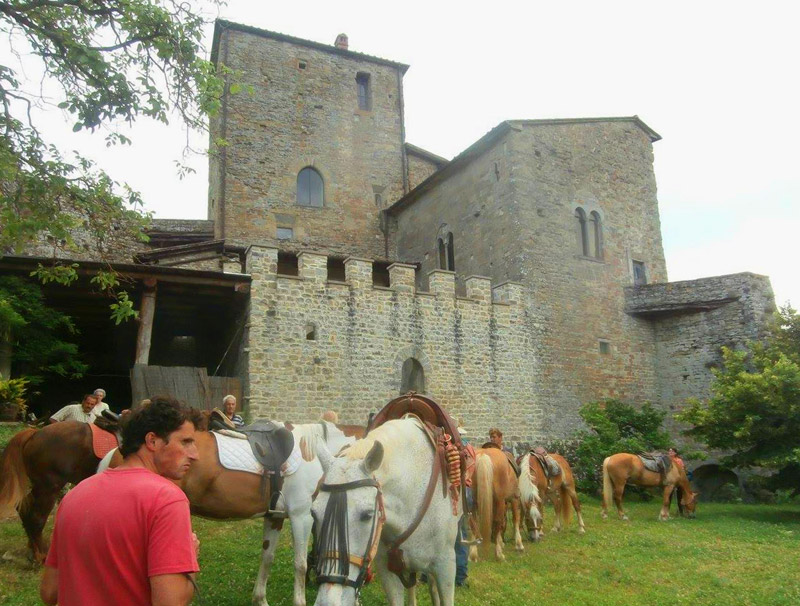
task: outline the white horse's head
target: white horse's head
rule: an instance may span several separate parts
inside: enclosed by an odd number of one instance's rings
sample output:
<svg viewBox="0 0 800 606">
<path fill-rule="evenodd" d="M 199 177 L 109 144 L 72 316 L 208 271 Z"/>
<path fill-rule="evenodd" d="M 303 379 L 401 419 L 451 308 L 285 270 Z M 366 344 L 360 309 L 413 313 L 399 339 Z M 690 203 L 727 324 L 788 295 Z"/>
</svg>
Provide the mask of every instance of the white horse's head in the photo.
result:
<svg viewBox="0 0 800 606">
<path fill-rule="evenodd" d="M 356 590 L 363 584 L 367 571 L 367 564 L 374 556 L 382 527 L 383 503 L 379 485 L 373 476 L 384 460 L 384 447 L 380 441 L 374 440 L 364 458 L 332 457 L 323 444 L 317 443 L 317 453 L 325 474 L 317 496 L 312 506 L 312 514 L 317 524 L 318 564 L 318 579 L 320 584 L 315 606 L 353 606 L 356 601 Z"/>
</svg>

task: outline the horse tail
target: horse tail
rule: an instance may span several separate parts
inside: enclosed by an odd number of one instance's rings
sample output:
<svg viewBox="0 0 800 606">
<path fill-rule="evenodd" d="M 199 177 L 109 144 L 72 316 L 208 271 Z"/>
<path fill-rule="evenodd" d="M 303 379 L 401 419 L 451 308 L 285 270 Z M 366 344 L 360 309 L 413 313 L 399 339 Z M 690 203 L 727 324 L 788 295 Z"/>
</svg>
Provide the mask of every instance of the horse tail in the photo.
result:
<svg viewBox="0 0 800 606">
<path fill-rule="evenodd" d="M 478 496 L 477 500 L 479 524 L 479 528 L 483 541 L 483 545 L 487 548 L 491 544 L 492 538 L 493 510 L 493 463 L 490 457 L 484 453 L 477 456 L 476 469 Z"/>
<path fill-rule="evenodd" d="M 26 472 L 23 457 L 23 448 L 30 438 L 36 433 L 36 429 L 26 428 L 19 432 L 10 440 L 0 458 L 0 519 L 13 515 L 27 494 L 30 486 L 30 480 Z"/>
<path fill-rule="evenodd" d="M 603 507 L 605 511 L 611 508 L 613 496 L 613 487 L 608 469 L 608 464 L 610 457 L 607 457 L 603 462 L 602 470 L 603 478 Z"/>
<path fill-rule="evenodd" d="M 527 453 L 523 458 L 520 464 L 521 471 L 519 481 L 520 496 L 523 506 L 534 523 L 536 527 L 539 527 L 541 520 L 541 515 L 537 504 L 541 503 L 541 499 L 538 488 L 531 477 L 529 464 L 530 453 Z"/>
</svg>

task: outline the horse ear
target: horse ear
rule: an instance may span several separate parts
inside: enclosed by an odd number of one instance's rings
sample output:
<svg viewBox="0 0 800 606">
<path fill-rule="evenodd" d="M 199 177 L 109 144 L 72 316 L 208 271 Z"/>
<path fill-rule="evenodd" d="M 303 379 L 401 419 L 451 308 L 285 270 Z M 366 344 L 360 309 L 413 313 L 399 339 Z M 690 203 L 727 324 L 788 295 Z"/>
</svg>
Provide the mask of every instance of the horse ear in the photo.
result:
<svg viewBox="0 0 800 606">
<path fill-rule="evenodd" d="M 380 467 L 384 454 L 384 448 L 380 441 L 375 441 L 372 447 L 364 459 L 364 466 L 367 473 L 371 474 Z"/>
</svg>

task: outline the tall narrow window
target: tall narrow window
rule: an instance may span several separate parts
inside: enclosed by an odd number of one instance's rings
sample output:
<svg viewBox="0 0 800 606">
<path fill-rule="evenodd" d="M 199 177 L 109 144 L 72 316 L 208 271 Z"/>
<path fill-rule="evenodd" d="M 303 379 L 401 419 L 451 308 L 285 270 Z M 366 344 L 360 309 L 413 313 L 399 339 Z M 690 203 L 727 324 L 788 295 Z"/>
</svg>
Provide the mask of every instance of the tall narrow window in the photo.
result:
<svg viewBox="0 0 800 606">
<path fill-rule="evenodd" d="M 370 74 L 363 72 L 358 72 L 356 77 L 358 100 L 358 108 L 367 111 L 371 110 L 371 97 Z"/>
<path fill-rule="evenodd" d="M 454 257 L 453 234 L 448 232 L 446 245 L 447 251 L 447 269 L 450 271 L 455 271 Z"/>
<path fill-rule="evenodd" d="M 439 269 L 447 269 L 447 252 L 445 243 L 442 238 L 437 238 L 438 260 L 438 265 Z"/>
<path fill-rule="evenodd" d="M 297 179 L 297 204 L 302 206 L 319 207 L 323 207 L 323 183 L 322 178 L 318 172 L 312 167 L 305 167 L 299 173 Z"/>
<path fill-rule="evenodd" d="M 575 216 L 577 220 L 577 227 L 576 234 L 578 241 L 578 249 L 583 256 L 589 256 L 589 242 L 586 212 L 580 207 L 575 210 Z"/>
<path fill-rule="evenodd" d="M 634 285 L 638 286 L 647 284 L 646 270 L 644 262 L 634 260 L 632 262 Z"/>
<path fill-rule="evenodd" d="M 592 249 L 591 251 L 593 256 L 598 259 L 603 259 L 602 227 L 601 218 L 597 211 L 592 211 L 590 214 L 591 219 L 592 245 Z"/>
</svg>

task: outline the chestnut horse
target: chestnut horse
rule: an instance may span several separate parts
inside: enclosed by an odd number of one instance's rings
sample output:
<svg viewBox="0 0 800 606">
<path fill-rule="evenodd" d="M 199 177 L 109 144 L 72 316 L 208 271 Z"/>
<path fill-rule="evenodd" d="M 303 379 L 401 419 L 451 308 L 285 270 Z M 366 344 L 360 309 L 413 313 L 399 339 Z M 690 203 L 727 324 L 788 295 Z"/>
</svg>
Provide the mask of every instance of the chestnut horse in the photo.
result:
<svg viewBox="0 0 800 606">
<path fill-rule="evenodd" d="M 535 485 L 538 490 L 538 494 L 544 495 L 553 505 L 555 512 L 555 518 L 553 532 L 558 532 L 570 523 L 572 510 L 574 508 L 578 522 L 578 533 L 585 534 L 585 526 L 582 516 L 580 503 L 577 495 L 573 473 L 569 464 L 561 455 L 553 453 L 547 454 L 556 461 L 561 469 L 561 474 L 548 479 L 537 457 L 527 452 L 520 462 L 521 473 L 520 480 L 521 488 L 528 483 Z M 539 498 L 537 502 L 523 502 L 531 540 L 538 541 L 544 536 L 543 525 L 544 500 Z M 539 515 L 532 515 L 535 506 Z"/>
<path fill-rule="evenodd" d="M 620 519 L 629 520 L 622 507 L 622 499 L 626 483 L 646 487 L 663 487 L 663 501 L 659 519 L 663 521 L 669 519 L 669 510 L 672 492 L 675 488 L 679 488 L 679 504 L 686 510 L 688 517 L 694 518 L 698 493 L 693 493 L 684 468 L 677 464 L 673 463 L 668 473 L 662 478 L 662 474 L 648 470 L 637 455 L 628 453 L 617 453 L 606 458 L 603 463 L 603 494 L 602 517 L 607 519 L 607 510 L 613 497 Z"/>
<path fill-rule="evenodd" d="M 42 537 L 42 531 L 61 491 L 68 482 L 75 484 L 95 473 L 99 460 L 94 454 L 92 446 L 92 433 L 88 424 L 76 421 L 65 421 L 45 426 L 40 429 L 26 428 L 12 437 L 0 458 L 0 518 L 8 517 L 17 510 L 28 538 L 28 544 L 33 560 L 43 562 L 47 552 L 47 543 Z"/>
<path fill-rule="evenodd" d="M 503 539 L 506 523 L 506 512 L 508 504 L 511 503 L 514 532 L 515 549 L 521 552 L 524 548 L 520 532 L 520 491 L 517 477 L 505 453 L 497 448 L 476 449 L 476 463 L 472 485 L 478 512 L 479 535 L 475 537 L 481 540 L 482 550 L 488 551 L 491 542 L 495 542 L 495 555 L 498 560 L 504 561 L 503 546 Z M 474 543 L 470 548 L 470 559 L 477 562 L 478 546 Z M 527 502 L 532 496 L 526 493 L 525 498 Z"/>
</svg>

